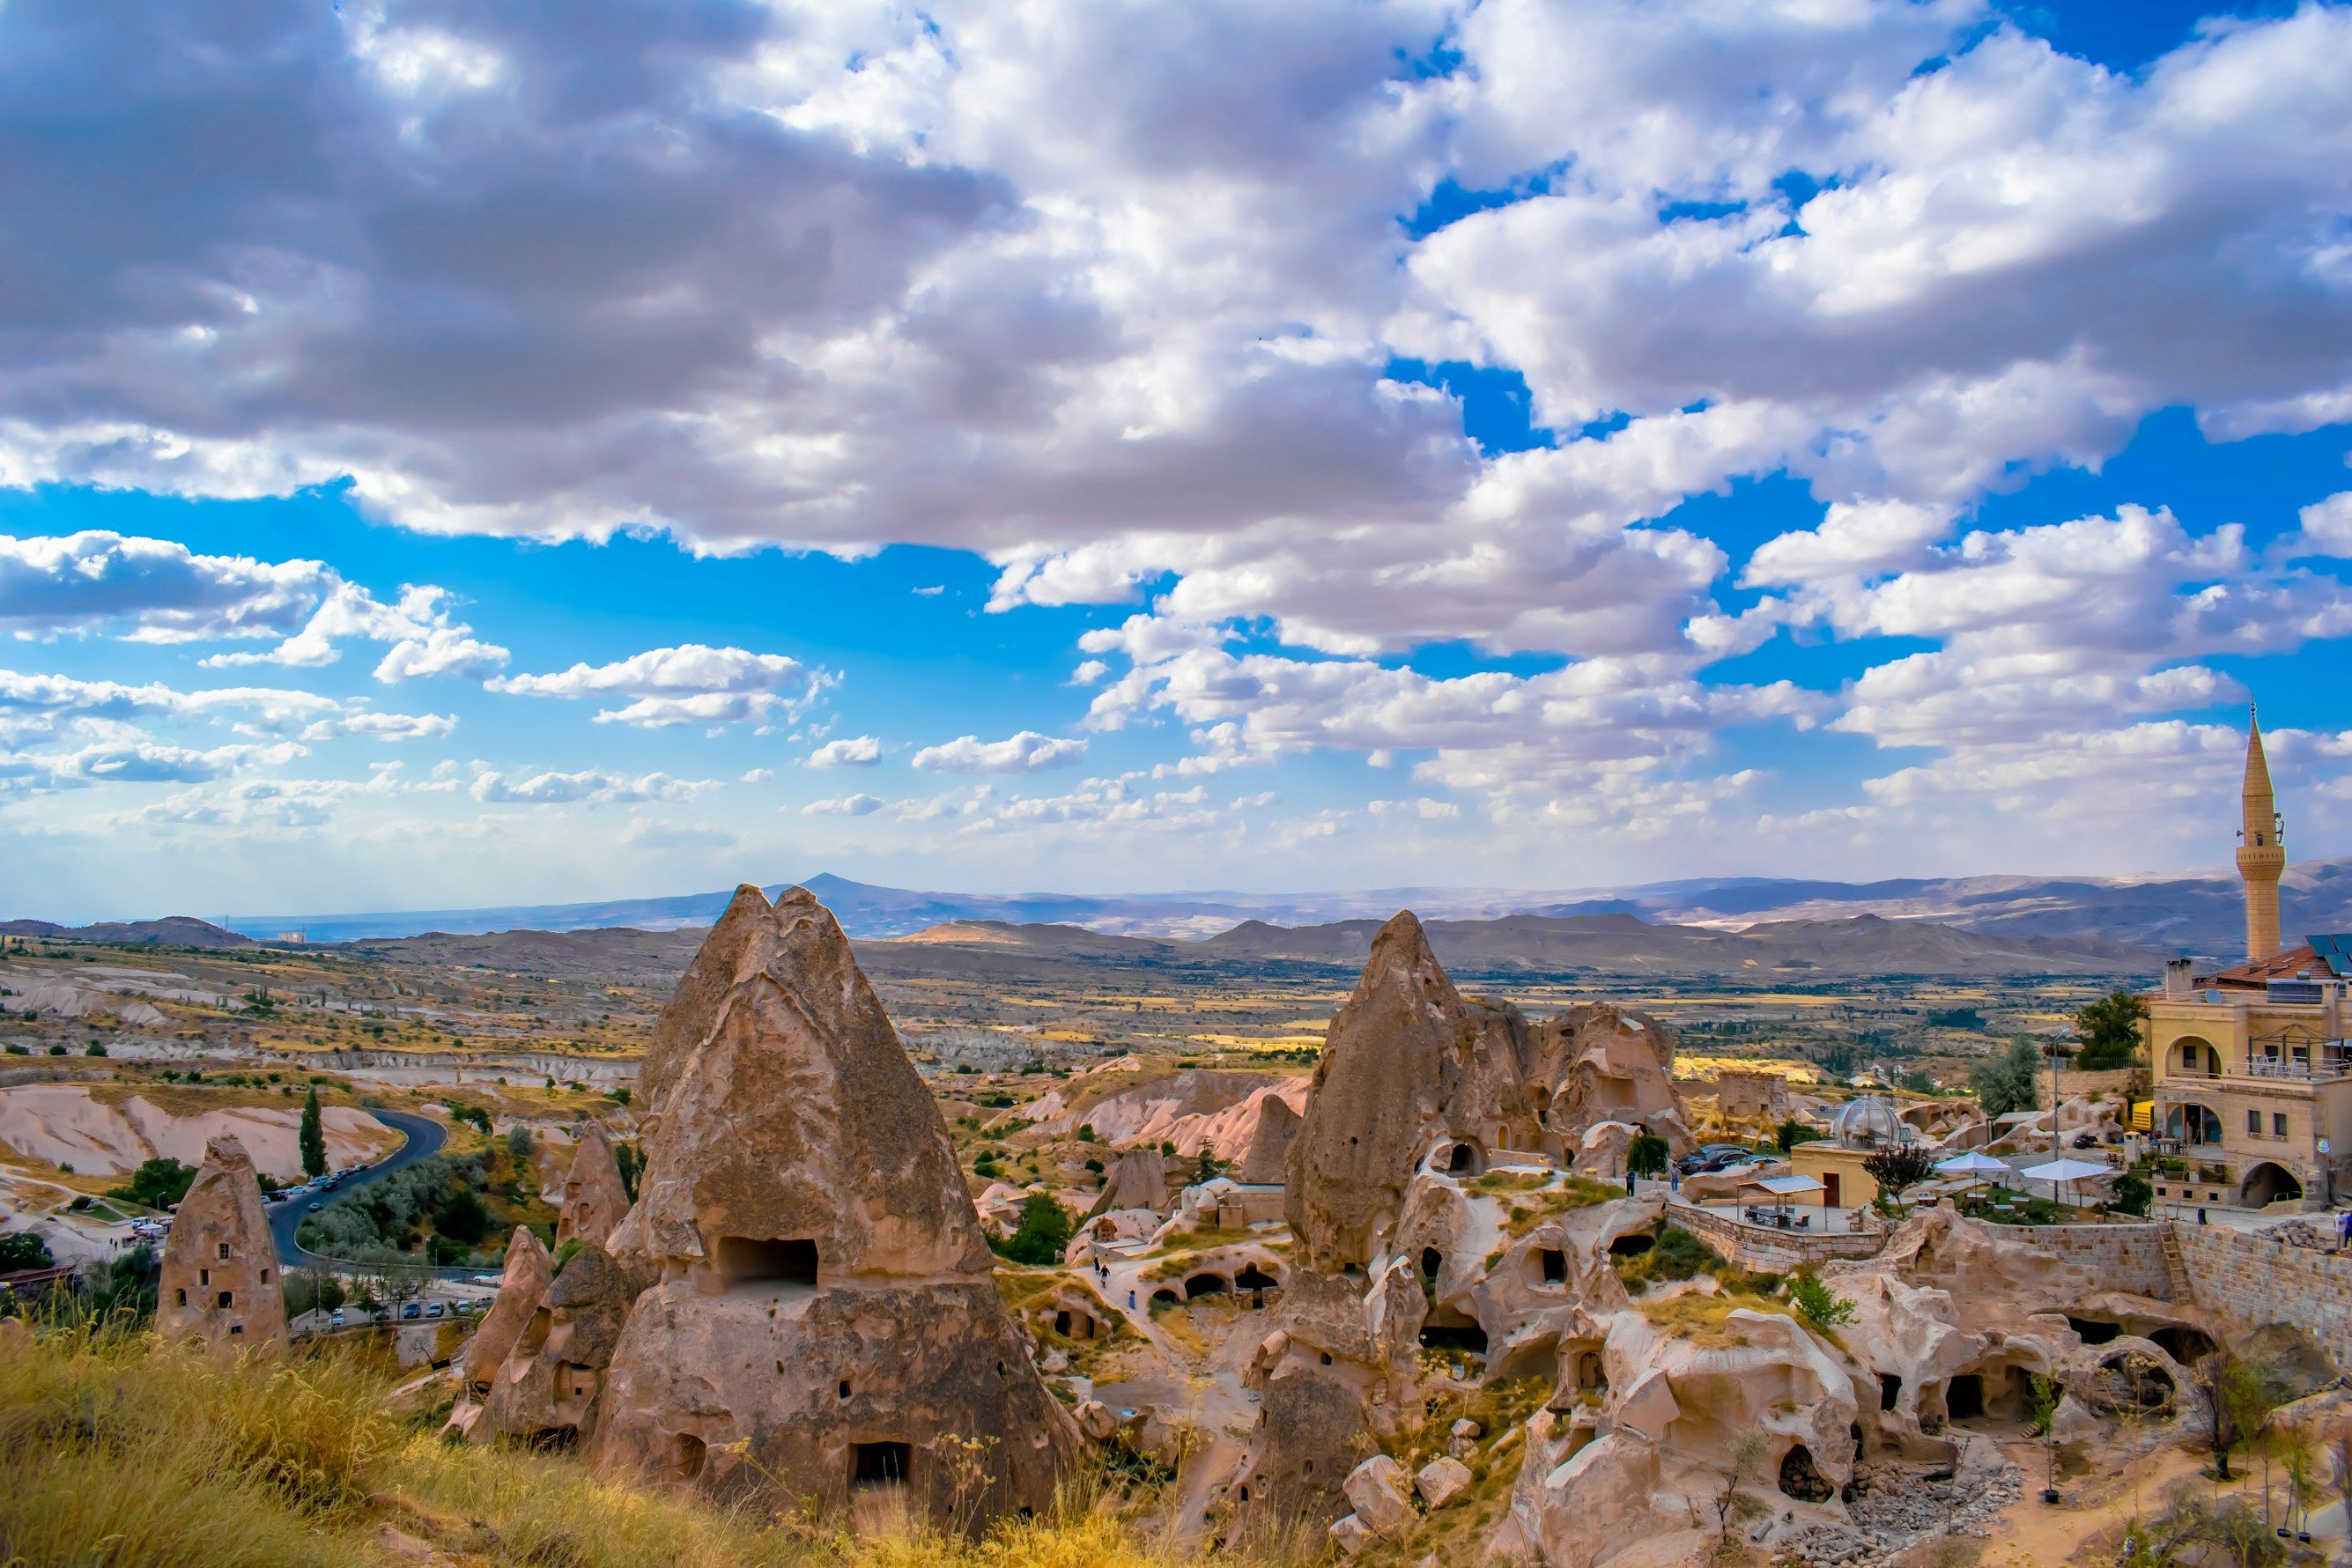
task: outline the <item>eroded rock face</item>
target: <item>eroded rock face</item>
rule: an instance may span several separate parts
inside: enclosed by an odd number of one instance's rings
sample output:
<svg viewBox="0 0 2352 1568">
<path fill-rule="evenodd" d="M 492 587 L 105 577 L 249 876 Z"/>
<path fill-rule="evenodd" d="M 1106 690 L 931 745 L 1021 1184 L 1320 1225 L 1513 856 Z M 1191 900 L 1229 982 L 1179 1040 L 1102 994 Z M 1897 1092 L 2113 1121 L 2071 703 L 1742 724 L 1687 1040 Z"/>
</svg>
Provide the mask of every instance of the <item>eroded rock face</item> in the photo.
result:
<svg viewBox="0 0 2352 1568">
<path fill-rule="evenodd" d="M 625 1276 L 602 1247 L 590 1242 L 572 1253 L 550 1283 L 496 1373 L 484 1402 L 483 1426 L 538 1442 L 586 1442 L 597 1430 L 606 1374 L 635 1295 Z"/>
<path fill-rule="evenodd" d="M 1490 1548 L 1491 1555 L 1558 1568 L 1700 1561 L 1717 1539 L 1713 1506 L 1734 1472 L 1732 1455 L 1743 1434 L 1758 1433 L 1762 1449 L 1743 1489 L 1786 1513 L 1842 1518 L 1835 1490 L 1852 1476 L 1857 1391 L 1838 1360 L 1792 1319 L 1733 1309 L 1717 1332 L 1690 1337 L 1664 1336 L 1637 1311 L 1620 1311 L 1608 1321 L 1606 1392 L 1599 1407 L 1565 1392 L 1527 1428 L 1528 1449 L 1507 1517 Z"/>
<path fill-rule="evenodd" d="M 610 1139 L 601 1125 L 592 1123 L 581 1137 L 564 1181 L 556 1237 L 557 1247 L 574 1237 L 601 1247 L 607 1243 L 631 1205 Z"/>
<path fill-rule="evenodd" d="M 1069 1418 L 1045 1391 L 992 1283 L 992 1261 L 939 1114 L 834 920 L 805 889 L 792 889 L 771 909 L 756 888 L 741 888 L 661 1016 L 641 1080 L 650 1094 L 640 1200 L 614 1235 L 614 1250 L 651 1286 L 633 1307 L 612 1359 L 593 1452 L 599 1463 L 730 1493 L 772 1488 L 839 1507 L 865 1488 L 903 1487 L 934 1507 L 956 1500 L 978 1521 L 1016 1508 L 1045 1509 L 1078 1438 Z"/>
<path fill-rule="evenodd" d="M 204 1162 L 174 1218 L 162 1260 L 157 1329 L 167 1337 L 201 1339 L 216 1348 L 244 1350 L 284 1342 L 288 1332 L 279 1268 L 253 1162 L 240 1141 L 226 1135 L 209 1141 Z"/>
<path fill-rule="evenodd" d="M 1463 997 L 1433 956 L 1418 920 L 1409 911 L 1397 914 L 1378 932 L 1359 984 L 1330 1026 L 1301 1123 L 1286 1154 L 1286 1211 L 1302 1268 L 1327 1274 L 1366 1268 L 1381 1253 L 1404 1206 L 1406 1186 L 1417 1163 L 1440 1142 L 1464 1146 L 1464 1169 L 1481 1164 L 1492 1149 L 1532 1147 L 1538 1131 L 1526 1079 L 1530 1059 L 1528 1026 L 1517 1009 Z"/>
<path fill-rule="evenodd" d="M 464 1358 L 464 1376 L 469 1391 L 478 1397 L 487 1394 L 498 1371 L 512 1350 L 546 1294 L 552 1272 L 550 1253 L 527 1226 L 518 1226 L 507 1251 L 499 1293 L 467 1344 Z"/>
<path fill-rule="evenodd" d="M 1170 1206 L 1171 1195 L 1165 1170 L 1166 1160 L 1158 1147 L 1128 1150 L 1118 1156 L 1101 1194 L 1087 1217 L 1091 1218 L 1118 1210 L 1145 1210 L 1163 1215 Z"/>
<path fill-rule="evenodd" d="M 1543 1114 L 1547 1147 L 1559 1153 L 1574 1154 L 1588 1130 L 1602 1122 L 1625 1122 L 1665 1138 L 1672 1154 L 1679 1156 L 1694 1146 L 1681 1098 L 1673 1082 L 1674 1039 L 1648 1015 L 1608 1004 L 1580 1004 L 1537 1026 L 1533 1032 L 1533 1080 Z"/>
<path fill-rule="evenodd" d="M 1258 1114 L 1239 1178 L 1244 1184 L 1274 1185 L 1285 1183 L 1288 1151 L 1300 1125 L 1300 1119 L 1285 1100 L 1271 1092 L 1257 1096 Z"/>
</svg>

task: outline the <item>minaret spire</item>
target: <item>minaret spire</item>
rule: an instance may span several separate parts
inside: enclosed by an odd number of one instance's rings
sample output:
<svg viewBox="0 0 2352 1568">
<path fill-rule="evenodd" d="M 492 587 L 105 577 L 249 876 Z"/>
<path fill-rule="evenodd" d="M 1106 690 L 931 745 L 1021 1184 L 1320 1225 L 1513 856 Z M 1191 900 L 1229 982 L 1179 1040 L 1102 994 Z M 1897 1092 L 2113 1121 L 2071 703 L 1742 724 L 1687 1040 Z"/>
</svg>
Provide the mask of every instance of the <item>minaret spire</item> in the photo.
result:
<svg viewBox="0 0 2352 1568">
<path fill-rule="evenodd" d="M 2242 795 L 2242 820 L 2236 858 L 2245 890 L 2249 963 L 2269 958 L 2281 950 L 2279 882 L 2285 862 L 2282 840 L 2283 823 L 2276 809 L 2274 792 L 2263 749 L 2256 711 L 2249 705 L 2249 738 Z"/>
</svg>

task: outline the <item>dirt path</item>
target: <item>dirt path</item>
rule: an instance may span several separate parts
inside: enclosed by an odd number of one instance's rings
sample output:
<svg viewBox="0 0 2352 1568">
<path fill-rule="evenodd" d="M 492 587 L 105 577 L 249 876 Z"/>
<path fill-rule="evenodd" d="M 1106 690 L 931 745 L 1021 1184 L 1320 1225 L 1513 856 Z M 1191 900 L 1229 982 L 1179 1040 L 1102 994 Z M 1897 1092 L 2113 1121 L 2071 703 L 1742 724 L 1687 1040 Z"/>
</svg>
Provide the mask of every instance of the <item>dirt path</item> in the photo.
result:
<svg viewBox="0 0 2352 1568">
<path fill-rule="evenodd" d="M 2119 1463 L 2070 1478 L 2062 1473 L 2059 1489 L 2064 1501 L 2054 1506 L 2040 1500 L 2048 1456 L 2042 1446 L 2027 1438 L 2002 1441 L 2002 1452 L 2024 1471 L 2025 1484 L 2021 1498 L 1992 1525 L 1982 1561 L 1985 1568 L 2052 1568 L 2071 1562 L 2089 1538 L 2134 1516 L 2147 1517 L 2162 1509 L 2164 1491 L 2177 1480 L 2200 1474 L 2204 1457 L 2172 1442 L 2160 1445 L 2126 1466 Z"/>
</svg>

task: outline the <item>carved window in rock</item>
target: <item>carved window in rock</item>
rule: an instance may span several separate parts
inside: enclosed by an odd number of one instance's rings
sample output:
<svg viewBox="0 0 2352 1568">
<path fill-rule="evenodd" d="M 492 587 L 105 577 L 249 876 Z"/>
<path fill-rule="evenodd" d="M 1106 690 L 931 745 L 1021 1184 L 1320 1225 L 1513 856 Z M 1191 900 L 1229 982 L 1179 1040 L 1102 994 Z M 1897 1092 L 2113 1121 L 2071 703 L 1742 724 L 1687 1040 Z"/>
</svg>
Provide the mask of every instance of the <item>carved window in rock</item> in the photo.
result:
<svg viewBox="0 0 2352 1568">
<path fill-rule="evenodd" d="M 852 1444 L 851 1448 L 851 1484 L 854 1489 L 864 1489 L 905 1486 L 909 1476 L 911 1455 L 910 1444 L 903 1442 L 882 1441 Z"/>
<path fill-rule="evenodd" d="M 818 1247 L 814 1239 L 723 1236 L 719 1237 L 711 1257 L 721 1279 L 730 1287 L 816 1286 L 820 1264 Z"/>
</svg>

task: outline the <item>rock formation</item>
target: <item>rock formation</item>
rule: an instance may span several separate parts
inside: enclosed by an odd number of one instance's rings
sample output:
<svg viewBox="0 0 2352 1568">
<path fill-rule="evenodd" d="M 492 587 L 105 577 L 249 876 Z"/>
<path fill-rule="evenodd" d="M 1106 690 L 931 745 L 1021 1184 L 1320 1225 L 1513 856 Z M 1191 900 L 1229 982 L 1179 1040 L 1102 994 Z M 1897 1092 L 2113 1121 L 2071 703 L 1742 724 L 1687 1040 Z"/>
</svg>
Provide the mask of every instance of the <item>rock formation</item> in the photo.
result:
<svg viewBox="0 0 2352 1568">
<path fill-rule="evenodd" d="M 1248 1184 L 1282 1184 L 1286 1180 L 1288 1152 L 1301 1121 L 1286 1101 L 1269 1092 L 1258 1097 L 1258 1114 L 1238 1179 Z"/>
<path fill-rule="evenodd" d="M 1163 1215 L 1170 1206 L 1171 1195 L 1165 1170 L 1165 1159 L 1157 1146 L 1129 1150 L 1120 1154 L 1113 1165 L 1097 1202 L 1088 1212 L 1089 1218 L 1121 1210 L 1145 1210 Z"/>
<path fill-rule="evenodd" d="M 285 1340 L 288 1331 L 279 1268 L 253 1163 L 243 1144 L 231 1135 L 209 1140 L 203 1163 L 175 1215 L 162 1260 L 157 1329 L 169 1338 L 199 1338 L 218 1348 L 257 1347 Z"/>
<path fill-rule="evenodd" d="M 586 1242 L 563 1262 L 500 1364 L 484 1401 L 483 1426 L 540 1444 L 585 1442 L 595 1436 L 606 1373 L 631 1309 L 632 1289 L 602 1246 Z"/>
<path fill-rule="evenodd" d="M 463 1361 L 464 1377 L 468 1392 L 478 1398 L 487 1394 L 496 1374 L 541 1303 L 552 1274 L 549 1252 L 527 1226 L 518 1226 L 507 1249 L 500 1285 L 496 1298 L 467 1343 Z"/>
<path fill-rule="evenodd" d="M 1545 1134 L 1539 1146 L 1560 1155 L 1575 1155 L 1589 1129 L 1604 1122 L 1624 1122 L 1665 1138 L 1674 1155 L 1687 1152 L 1694 1143 L 1673 1078 L 1674 1042 L 1664 1029 L 1648 1015 L 1608 1004 L 1578 1004 L 1534 1028 L 1531 1080 Z"/>
<path fill-rule="evenodd" d="M 600 1246 L 607 1242 L 631 1205 L 610 1139 L 601 1125 L 591 1123 L 579 1141 L 563 1184 L 556 1238 L 557 1247 L 573 1237 Z"/>
<path fill-rule="evenodd" d="M 611 1242 L 625 1272 L 649 1284 L 630 1310 L 604 1381 L 593 1452 L 599 1462 L 730 1493 L 777 1488 L 838 1507 L 866 1488 L 901 1487 L 934 1508 L 955 1502 L 970 1520 L 1047 1506 L 1078 1438 L 1069 1417 L 1046 1392 L 992 1282 L 992 1262 L 939 1113 L 833 919 L 805 889 L 792 889 L 773 906 L 749 886 L 740 889 L 658 1020 L 640 1079 L 648 1101 L 640 1198 Z"/>
</svg>

